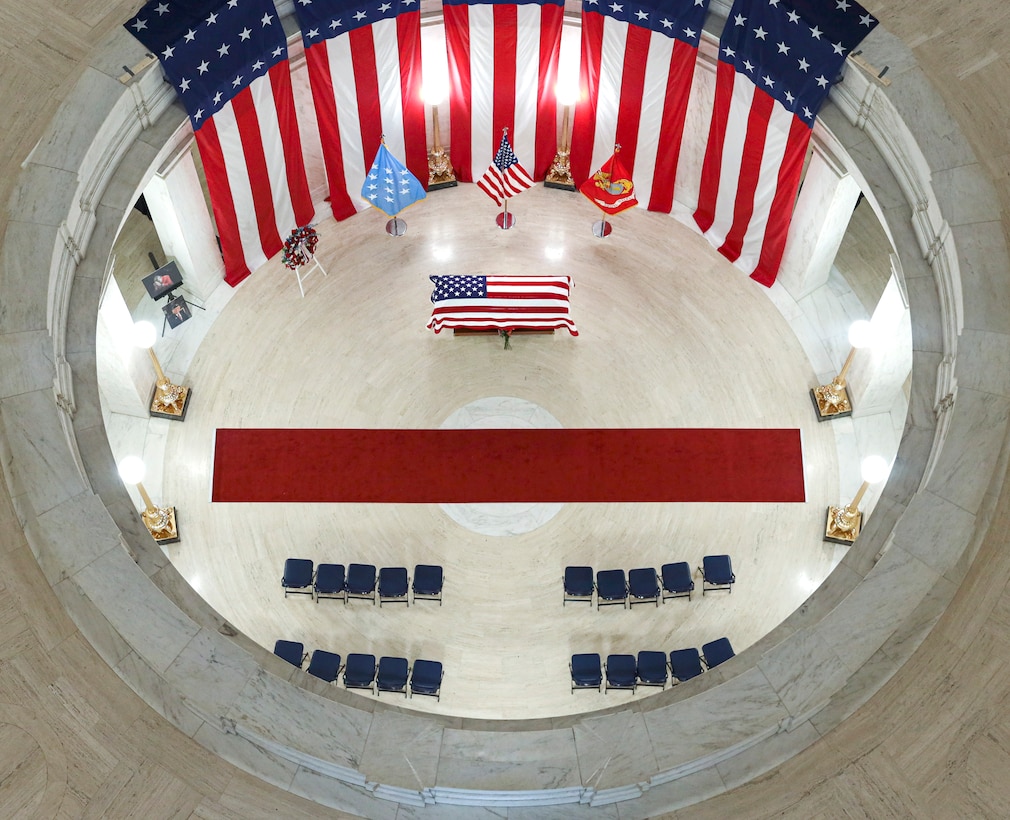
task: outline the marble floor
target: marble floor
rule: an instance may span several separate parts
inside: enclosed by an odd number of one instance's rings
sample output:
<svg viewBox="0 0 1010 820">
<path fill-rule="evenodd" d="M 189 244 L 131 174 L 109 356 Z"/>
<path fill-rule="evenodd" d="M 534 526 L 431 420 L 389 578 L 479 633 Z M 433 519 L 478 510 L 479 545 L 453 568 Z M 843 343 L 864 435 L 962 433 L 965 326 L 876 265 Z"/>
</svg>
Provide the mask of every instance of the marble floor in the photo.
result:
<svg viewBox="0 0 1010 820">
<path fill-rule="evenodd" d="M 405 706 L 459 716 L 508 719 L 556 716 L 604 708 L 655 692 L 569 693 L 568 658 L 575 652 L 619 653 L 683 648 L 727 635 L 739 652 L 765 634 L 801 604 L 841 557 L 841 548 L 821 541 L 825 506 L 849 500 L 859 485 L 858 458 L 872 450 L 892 459 L 904 421 L 905 397 L 897 395 L 892 413 L 825 424 L 815 422 L 807 390 L 833 376 L 846 353 L 845 327 L 868 312 L 838 271 L 821 291 L 797 303 L 779 286 L 766 291 L 733 268 L 681 219 L 637 210 L 614 218 L 614 234 L 600 241 L 589 232 L 596 210 L 580 196 L 537 187 L 511 203 L 519 224 L 507 233 L 494 227 L 494 205 L 472 185 L 435 193 L 407 213 L 407 236 L 392 239 L 383 232 L 385 216 L 372 210 L 342 224 L 321 220 L 318 256 L 328 275 L 306 279 L 303 299 L 293 275 L 275 258 L 234 290 L 222 284 L 194 319 L 155 345 L 168 374 L 194 388 L 194 399 L 184 424 L 107 412 L 106 424 L 116 457 L 142 452 L 150 472 L 145 483 L 156 499 L 179 509 L 183 541 L 167 548 L 172 561 L 198 592 L 239 629 L 267 648 L 279 637 L 340 653 L 359 652 L 441 660 L 446 668 L 441 701 L 412 698 Z M 795 427 L 802 432 L 807 502 L 799 504 L 567 504 L 548 510 L 457 509 L 431 505 L 212 504 L 209 500 L 214 429 L 221 427 L 468 427 L 504 415 L 500 426 L 631 427 Z M 571 308 L 581 336 L 517 336 L 506 351 L 497 337 L 434 335 L 424 327 L 430 312 L 430 273 L 567 273 L 575 277 Z M 627 569 L 685 559 L 695 566 L 709 553 L 730 553 L 738 579 L 735 591 L 625 609 L 562 605 L 561 574 L 568 563 Z M 388 605 L 284 597 L 278 581 L 288 556 L 340 563 L 365 562 L 381 566 L 445 565 L 444 604 Z M 141 298 L 134 317 L 154 318 L 158 307 Z"/>
</svg>

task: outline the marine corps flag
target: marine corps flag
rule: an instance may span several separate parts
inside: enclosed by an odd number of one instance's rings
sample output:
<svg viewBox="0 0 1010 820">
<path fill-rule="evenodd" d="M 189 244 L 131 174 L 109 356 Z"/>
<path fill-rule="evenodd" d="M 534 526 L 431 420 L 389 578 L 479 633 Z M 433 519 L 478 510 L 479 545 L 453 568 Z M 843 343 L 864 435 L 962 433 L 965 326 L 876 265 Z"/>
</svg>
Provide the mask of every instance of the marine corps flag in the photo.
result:
<svg viewBox="0 0 1010 820">
<path fill-rule="evenodd" d="M 608 215 L 614 215 L 639 204 L 635 197 L 634 184 L 618 155 L 621 148 L 618 146 L 609 160 L 580 186 L 579 190 Z"/>
</svg>

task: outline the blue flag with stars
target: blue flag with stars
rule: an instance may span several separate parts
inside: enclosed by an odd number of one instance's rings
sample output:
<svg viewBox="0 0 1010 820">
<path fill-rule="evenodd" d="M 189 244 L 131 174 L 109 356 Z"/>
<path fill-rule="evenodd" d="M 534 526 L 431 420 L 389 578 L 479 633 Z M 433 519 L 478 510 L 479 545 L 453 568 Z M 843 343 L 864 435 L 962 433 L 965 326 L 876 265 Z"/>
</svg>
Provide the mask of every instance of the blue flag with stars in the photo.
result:
<svg viewBox="0 0 1010 820">
<path fill-rule="evenodd" d="M 417 178 L 395 157 L 388 150 L 382 142 L 362 186 L 361 196 L 372 205 L 392 217 L 416 202 L 426 197 L 426 192 Z"/>
</svg>

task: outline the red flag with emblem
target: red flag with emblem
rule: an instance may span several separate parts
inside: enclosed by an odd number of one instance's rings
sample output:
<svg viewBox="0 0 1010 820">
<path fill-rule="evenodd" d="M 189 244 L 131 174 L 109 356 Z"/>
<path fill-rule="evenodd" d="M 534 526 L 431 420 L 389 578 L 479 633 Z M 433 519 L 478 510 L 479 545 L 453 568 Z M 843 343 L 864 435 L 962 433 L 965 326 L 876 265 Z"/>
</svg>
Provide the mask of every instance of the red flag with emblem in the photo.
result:
<svg viewBox="0 0 1010 820">
<path fill-rule="evenodd" d="M 620 160 L 618 147 L 609 160 L 580 186 L 579 190 L 608 215 L 615 215 L 639 204 L 635 197 L 634 186 L 631 176 Z"/>
</svg>

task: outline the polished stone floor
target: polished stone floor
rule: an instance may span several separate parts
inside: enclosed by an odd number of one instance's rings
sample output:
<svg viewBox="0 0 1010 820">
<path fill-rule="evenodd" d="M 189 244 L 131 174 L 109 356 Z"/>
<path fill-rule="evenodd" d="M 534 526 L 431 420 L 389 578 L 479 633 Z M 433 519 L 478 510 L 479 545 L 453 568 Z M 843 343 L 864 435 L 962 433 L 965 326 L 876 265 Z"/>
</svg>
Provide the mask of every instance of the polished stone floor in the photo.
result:
<svg viewBox="0 0 1010 820">
<path fill-rule="evenodd" d="M 406 214 L 409 232 L 400 239 L 385 235 L 383 215 L 372 210 L 342 224 L 321 220 L 319 258 L 328 275 L 307 278 L 302 299 L 293 275 L 275 258 L 235 290 L 222 286 L 190 323 L 168 333 L 156 346 L 167 372 L 193 388 L 194 399 L 184 424 L 109 414 L 108 427 L 116 456 L 142 451 L 152 475 L 145 483 L 158 500 L 178 507 L 183 538 L 168 554 L 195 589 L 242 631 L 267 648 L 279 637 L 339 653 L 358 652 L 440 660 L 446 666 L 442 700 L 411 699 L 409 708 L 483 718 L 547 717 L 591 710 L 656 691 L 571 694 L 567 665 L 572 652 L 627 653 L 684 648 L 727 636 L 739 652 L 795 610 L 838 562 L 844 549 L 821 541 L 825 506 L 849 500 L 859 484 L 858 457 L 872 450 L 892 458 L 905 413 L 900 395 L 892 414 L 820 425 L 814 418 L 807 390 L 835 373 L 845 355 L 844 328 L 867 311 L 837 271 L 822 291 L 798 304 L 779 286 L 768 291 L 734 269 L 688 226 L 669 216 L 633 210 L 614 219 L 614 233 L 604 241 L 591 236 L 594 207 L 577 195 L 536 187 L 511 203 L 519 223 L 508 233 L 495 228 L 493 204 L 472 185 L 433 194 Z M 482 415 L 498 426 L 635 427 L 796 427 L 802 431 L 807 502 L 799 504 L 571 504 L 525 510 L 429 505 L 210 504 L 212 438 L 217 427 L 425 427 L 486 425 Z M 581 335 L 517 336 L 506 351 L 497 337 L 436 335 L 424 328 L 430 311 L 430 273 L 565 273 L 574 276 L 572 310 Z M 562 604 L 561 575 L 566 564 L 629 569 L 685 560 L 696 566 L 711 553 L 730 553 L 738 579 L 735 591 L 625 608 Z M 322 601 L 284 596 L 278 580 L 286 557 L 393 567 L 435 562 L 446 567 L 444 605 Z M 157 306 L 139 295 L 134 315 L 157 318 Z M 131 267 L 121 258 L 118 279 Z"/>
</svg>

